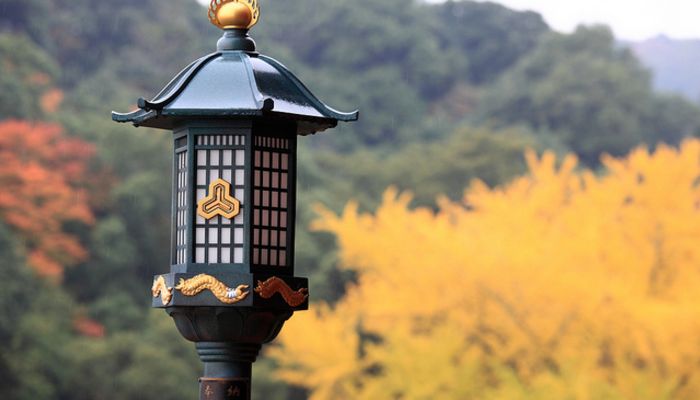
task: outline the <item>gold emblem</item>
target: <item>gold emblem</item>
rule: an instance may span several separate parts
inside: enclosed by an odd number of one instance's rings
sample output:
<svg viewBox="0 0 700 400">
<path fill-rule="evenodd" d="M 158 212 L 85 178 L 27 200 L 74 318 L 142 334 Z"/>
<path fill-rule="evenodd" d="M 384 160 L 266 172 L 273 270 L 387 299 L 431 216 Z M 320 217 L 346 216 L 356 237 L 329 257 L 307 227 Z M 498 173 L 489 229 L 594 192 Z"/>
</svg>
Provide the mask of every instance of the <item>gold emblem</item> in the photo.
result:
<svg viewBox="0 0 700 400">
<path fill-rule="evenodd" d="M 240 203 L 231 193 L 231 184 L 223 179 L 218 179 L 211 183 L 209 189 L 209 194 L 198 202 L 198 214 L 207 220 L 213 218 L 218 215 L 228 219 L 234 219 L 240 212 Z"/>
<path fill-rule="evenodd" d="M 208 15 L 210 22 L 221 29 L 249 29 L 257 23 L 260 15 L 260 9 L 258 0 L 212 0 L 210 4 Z"/>
<path fill-rule="evenodd" d="M 302 288 L 296 291 L 290 288 L 288 284 L 283 280 L 277 277 L 273 277 L 264 282 L 260 281 L 259 280 L 255 292 L 265 299 L 270 299 L 277 293 L 279 293 L 287 304 L 292 307 L 301 306 L 308 297 L 308 288 Z"/>
<path fill-rule="evenodd" d="M 201 274 L 189 279 L 181 279 L 175 290 L 179 290 L 182 294 L 189 297 L 193 297 L 208 289 L 220 302 L 226 304 L 235 304 L 245 299 L 249 295 L 248 285 L 240 285 L 234 289 L 228 287 L 223 283 L 212 276 L 205 274 Z"/>
<path fill-rule="evenodd" d="M 172 298 L 172 288 L 167 286 L 164 276 L 160 276 L 154 280 L 152 288 L 152 293 L 154 298 L 161 297 L 161 300 L 164 306 L 167 306 L 170 302 Z"/>
</svg>

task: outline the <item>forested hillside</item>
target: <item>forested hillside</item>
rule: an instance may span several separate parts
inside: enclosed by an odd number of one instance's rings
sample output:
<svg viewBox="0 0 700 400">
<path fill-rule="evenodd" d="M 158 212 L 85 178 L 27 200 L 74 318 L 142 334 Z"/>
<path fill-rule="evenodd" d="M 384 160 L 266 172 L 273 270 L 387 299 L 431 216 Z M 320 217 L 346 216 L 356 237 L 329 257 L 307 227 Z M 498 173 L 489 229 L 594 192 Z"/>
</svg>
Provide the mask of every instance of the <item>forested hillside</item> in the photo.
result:
<svg viewBox="0 0 700 400">
<path fill-rule="evenodd" d="M 192 345 L 180 338 L 166 313 L 149 311 L 151 277 L 169 268 L 171 138 L 166 133 L 116 124 L 110 120 L 110 110 L 128 111 L 139 97 L 153 95 L 195 58 L 213 51 L 220 32 L 208 23 L 205 9 L 194 0 L 124 0 L 117 2 L 77 0 L 0 0 L 0 209 L 0 397 L 5 400 L 160 399 L 194 399 L 200 365 Z M 338 266 L 337 245 L 332 234 L 309 230 L 315 202 L 338 212 L 351 197 L 364 212 L 376 210 L 388 185 L 415 193 L 410 205 L 438 209 L 437 196 L 459 200 L 472 180 L 478 178 L 491 188 L 526 172 L 525 148 L 576 154 L 584 167 L 600 171 L 602 154 L 623 155 L 637 146 L 678 145 L 682 139 L 700 134 L 700 107 L 686 100 L 653 91 L 650 74 L 628 49 L 620 48 L 607 27 L 582 27 L 572 34 L 553 33 L 538 14 L 510 10 L 497 4 L 465 1 L 428 4 L 402 0 L 302 0 L 286 1 L 265 0 L 261 22 L 251 32 L 260 52 L 284 62 L 325 102 L 340 109 L 361 109 L 361 122 L 303 140 L 300 148 L 299 209 L 296 261 L 301 276 L 310 276 L 313 298 L 335 304 L 358 273 Z M 276 382 L 275 363 L 267 359 L 256 364 L 257 398 L 304 399 L 308 393 Z"/>
</svg>

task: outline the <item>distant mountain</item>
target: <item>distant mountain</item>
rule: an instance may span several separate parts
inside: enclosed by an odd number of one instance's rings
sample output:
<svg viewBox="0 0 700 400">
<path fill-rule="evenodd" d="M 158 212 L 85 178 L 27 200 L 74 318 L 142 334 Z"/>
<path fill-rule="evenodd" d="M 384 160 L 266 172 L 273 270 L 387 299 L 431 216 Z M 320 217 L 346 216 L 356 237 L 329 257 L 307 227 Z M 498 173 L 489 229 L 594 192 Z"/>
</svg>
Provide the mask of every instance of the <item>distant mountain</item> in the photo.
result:
<svg viewBox="0 0 700 400">
<path fill-rule="evenodd" d="M 654 83 L 657 89 L 661 91 L 681 94 L 695 101 L 700 101 L 700 39 L 694 40 L 675 40 L 662 35 L 642 42 L 627 43 L 644 64 L 654 71 Z"/>
</svg>

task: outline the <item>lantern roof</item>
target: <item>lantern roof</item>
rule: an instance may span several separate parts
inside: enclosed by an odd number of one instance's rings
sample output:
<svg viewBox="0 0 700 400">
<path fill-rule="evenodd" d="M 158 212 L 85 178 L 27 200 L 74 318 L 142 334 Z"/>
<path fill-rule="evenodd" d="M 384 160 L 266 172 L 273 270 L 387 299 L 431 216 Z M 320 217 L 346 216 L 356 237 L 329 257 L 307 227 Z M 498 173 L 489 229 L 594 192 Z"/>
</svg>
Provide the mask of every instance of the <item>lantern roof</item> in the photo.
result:
<svg viewBox="0 0 700 400">
<path fill-rule="evenodd" d="M 209 17 L 212 23 L 226 31 L 218 43 L 218 51 L 197 60 L 183 70 L 159 93 L 152 100 L 138 99 L 138 110 L 128 113 L 112 113 L 113 121 L 129 123 L 139 126 L 167 129 L 173 129 L 184 122 L 195 119 L 228 119 L 238 117 L 276 117 L 298 121 L 298 134 L 302 135 L 314 133 L 337 126 L 338 121 L 356 121 L 359 115 L 358 111 L 348 113 L 340 112 L 324 104 L 291 72 L 275 59 L 256 53 L 254 41 L 247 35 L 248 28 L 254 24 L 259 16 L 259 9 L 255 1 L 241 0 L 214 0 L 209 11 Z"/>
</svg>

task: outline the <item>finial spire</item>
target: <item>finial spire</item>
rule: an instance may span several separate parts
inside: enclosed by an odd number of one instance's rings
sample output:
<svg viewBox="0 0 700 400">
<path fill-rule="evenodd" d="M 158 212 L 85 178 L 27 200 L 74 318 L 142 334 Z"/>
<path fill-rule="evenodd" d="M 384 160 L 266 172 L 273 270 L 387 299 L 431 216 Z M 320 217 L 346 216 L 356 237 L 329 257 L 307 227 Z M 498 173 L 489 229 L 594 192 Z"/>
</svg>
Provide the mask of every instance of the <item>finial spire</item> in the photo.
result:
<svg viewBox="0 0 700 400">
<path fill-rule="evenodd" d="M 210 22 L 221 29 L 249 29 L 257 23 L 260 15 L 259 0 L 212 0 L 210 4 L 208 15 Z"/>
</svg>

